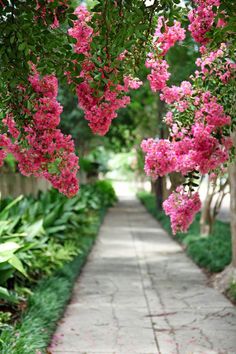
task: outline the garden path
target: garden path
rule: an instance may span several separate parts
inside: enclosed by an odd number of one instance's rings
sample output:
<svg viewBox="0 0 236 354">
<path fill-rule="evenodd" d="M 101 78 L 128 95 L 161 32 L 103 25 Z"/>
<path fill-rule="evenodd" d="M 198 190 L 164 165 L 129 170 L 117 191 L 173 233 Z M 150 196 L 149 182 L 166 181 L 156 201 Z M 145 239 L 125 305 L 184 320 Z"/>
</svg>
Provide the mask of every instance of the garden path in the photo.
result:
<svg viewBox="0 0 236 354">
<path fill-rule="evenodd" d="M 127 200 L 123 198 L 116 206 L 109 211 L 101 228 L 97 242 L 80 277 L 76 283 L 71 301 L 56 331 L 58 341 L 51 353 L 103 354 L 236 354 L 236 311 L 232 304 L 222 295 L 207 285 L 207 278 L 201 271 L 185 254 L 180 246 L 171 238 L 163 230 L 153 217 L 149 215 L 141 204 L 135 198 Z"/>
</svg>

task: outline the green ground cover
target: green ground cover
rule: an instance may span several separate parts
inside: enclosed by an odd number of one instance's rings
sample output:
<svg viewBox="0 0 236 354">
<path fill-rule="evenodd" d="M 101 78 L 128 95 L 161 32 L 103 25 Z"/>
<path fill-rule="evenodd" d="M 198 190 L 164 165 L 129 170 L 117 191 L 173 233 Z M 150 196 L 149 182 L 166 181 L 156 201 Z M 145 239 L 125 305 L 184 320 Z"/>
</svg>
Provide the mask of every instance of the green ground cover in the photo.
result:
<svg viewBox="0 0 236 354">
<path fill-rule="evenodd" d="M 107 208 L 115 202 L 116 198 L 112 185 L 105 181 L 99 181 L 92 185 L 83 186 L 79 195 L 71 199 L 67 199 L 54 190 L 45 193 L 41 193 L 37 199 L 30 197 L 2 201 L 0 213 L 0 226 L 5 225 L 0 235 L 0 352 L 6 354 L 20 354 L 45 353 L 52 334 L 68 300 L 69 300 L 74 282 L 79 273 L 94 242 L 104 215 Z"/>
</svg>

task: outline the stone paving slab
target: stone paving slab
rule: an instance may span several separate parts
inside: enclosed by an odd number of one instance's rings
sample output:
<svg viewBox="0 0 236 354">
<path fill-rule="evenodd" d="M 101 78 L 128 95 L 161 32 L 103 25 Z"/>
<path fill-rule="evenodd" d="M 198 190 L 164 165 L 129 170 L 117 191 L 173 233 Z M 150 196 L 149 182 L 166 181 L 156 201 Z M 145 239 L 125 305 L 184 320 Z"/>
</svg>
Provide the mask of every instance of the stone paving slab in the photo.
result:
<svg viewBox="0 0 236 354">
<path fill-rule="evenodd" d="M 207 285 L 207 279 L 201 271 L 186 255 L 178 244 L 166 234 L 160 226 L 136 200 L 120 201 L 116 207 L 111 209 L 106 217 L 96 244 L 81 275 L 75 285 L 71 301 L 67 308 L 64 317 L 59 324 L 56 334 L 61 339 L 51 353 L 102 354 L 236 354 L 236 309 L 225 297 Z"/>
</svg>

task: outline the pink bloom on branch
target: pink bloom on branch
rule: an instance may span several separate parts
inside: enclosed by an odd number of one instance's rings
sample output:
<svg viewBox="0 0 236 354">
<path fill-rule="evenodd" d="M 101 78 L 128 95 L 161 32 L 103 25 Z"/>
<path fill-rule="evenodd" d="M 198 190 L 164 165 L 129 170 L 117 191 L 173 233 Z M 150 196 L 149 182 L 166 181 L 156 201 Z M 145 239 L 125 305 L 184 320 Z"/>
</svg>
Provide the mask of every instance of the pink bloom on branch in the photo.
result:
<svg viewBox="0 0 236 354">
<path fill-rule="evenodd" d="M 168 80 L 170 76 L 168 69 L 169 67 L 167 63 L 163 58 L 170 48 L 178 41 L 184 40 L 185 36 L 185 30 L 181 26 L 180 22 L 174 21 L 174 26 L 168 26 L 163 16 L 159 17 L 157 27 L 153 39 L 153 51 L 147 55 L 147 59 L 145 64 L 147 68 L 151 68 L 151 74 L 148 75 L 148 80 L 149 80 L 152 91 L 156 92 L 164 89 Z"/>
<path fill-rule="evenodd" d="M 90 49 L 90 45 L 92 41 L 93 29 L 87 23 L 91 18 L 91 16 L 89 12 L 86 8 L 85 6 L 81 5 L 80 6 L 76 8 L 75 13 L 78 17 L 78 20 L 73 21 L 74 23 L 74 27 L 69 29 L 68 31 L 69 35 L 77 40 L 77 42 L 74 46 L 74 51 L 79 54 L 83 54 L 87 55 Z"/>
<path fill-rule="evenodd" d="M 4 160 L 6 157 L 8 152 L 12 145 L 11 140 L 4 134 L 0 134 L 0 149 L 1 147 L 0 154 L 0 168 L 3 164 Z"/>
<path fill-rule="evenodd" d="M 189 12 L 188 17 L 190 21 L 190 24 L 188 28 L 192 34 L 192 36 L 196 42 L 198 42 L 204 45 L 208 43 L 210 39 L 206 37 L 207 32 L 209 32 L 213 26 L 216 15 L 217 14 L 213 11 L 213 7 L 219 7 L 220 5 L 220 1 L 216 0 L 211 0 L 213 1 L 207 0 L 195 0 L 197 7 Z M 220 21 L 220 25 L 224 26 L 224 21 Z"/>
<path fill-rule="evenodd" d="M 33 89 L 36 93 L 41 94 L 45 97 L 54 98 L 56 98 L 58 93 L 58 83 L 57 78 L 53 75 L 47 75 L 41 78 L 40 77 L 39 73 L 35 72 L 34 75 L 33 75 L 29 77 L 29 81 L 31 84 Z"/>
<path fill-rule="evenodd" d="M 166 87 L 166 83 L 170 77 L 170 73 L 168 71 L 169 66 L 165 60 L 161 59 L 155 59 L 155 58 L 152 53 L 149 53 L 148 58 L 145 64 L 147 68 L 151 68 L 151 74 L 148 75 L 148 79 L 150 83 L 151 91 L 156 92 L 162 90 Z"/>
<path fill-rule="evenodd" d="M 55 11 L 54 12 L 54 20 L 52 25 L 51 26 L 52 29 L 55 29 L 59 27 L 60 25 L 60 24 Z"/>
<path fill-rule="evenodd" d="M 58 88 L 58 83 L 55 75 L 47 75 L 41 78 L 35 69 L 34 74 L 28 78 L 33 90 L 36 94 L 36 98 L 32 99 L 31 103 L 34 107 L 33 112 L 27 111 L 22 106 L 22 111 L 27 117 L 22 128 L 22 137 L 6 147 L 7 151 L 12 153 L 18 162 L 19 169 L 22 174 L 27 176 L 32 175 L 39 177 L 43 177 L 50 181 L 55 188 L 69 197 L 75 195 L 78 190 L 78 181 L 76 176 L 79 168 L 78 163 L 78 158 L 74 152 L 74 144 L 70 136 L 65 136 L 58 128 L 60 121 L 60 115 L 63 109 L 56 99 Z M 12 120 L 6 120 L 10 135 L 18 138 L 13 130 Z"/>
<path fill-rule="evenodd" d="M 143 84 L 142 81 L 137 78 L 134 78 L 130 76 L 125 76 L 124 79 L 124 90 L 127 91 L 130 89 L 137 89 Z"/>
<path fill-rule="evenodd" d="M 121 61 L 125 59 L 127 55 L 128 51 L 126 49 L 121 53 L 120 53 L 117 59 Z"/>
<path fill-rule="evenodd" d="M 224 20 L 226 19 L 220 18 L 219 18 L 217 23 L 217 27 L 225 27 L 227 24 L 228 23 Z"/>
<path fill-rule="evenodd" d="M 224 110 L 222 106 L 215 102 L 208 102 L 210 103 L 205 103 L 201 109 L 201 111 L 205 113 L 205 118 L 208 124 L 208 125 L 216 127 L 218 127 L 231 124 L 231 117 L 225 115 Z"/>
<path fill-rule="evenodd" d="M 130 102 L 130 97 L 125 95 L 128 89 L 127 85 L 131 85 L 133 89 L 134 89 L 140 86 L 141 82 L 134 79 L 128 78 L 126 81 L 125 85 L 115 85 L 111 82 L 108 82 L 102 93 L 101 97 L 95 97 L 94 89 L 90 86 L 89 82 L 85 81 L 77 86 L 77 94 L 79 102 L 80 107 L 84 109 L 85 113 L 85 119 L 89 121 L 89 125 L 93 132 L 101 135 L 105 135 L 108 131 L 111 123 L 113 119 L 117 118 L 117 110 L 126 107 Z"/>
<path fill-rule="evenodd" d="M 173 123 L 173 114 L 170 110 L 168 113 L 167 111 L 166 117 L 165 115 L 164 121 L 167 125 L 171 126 Z"/>
<path fill-rule="evenodd" d="M 166 21 L 163 16 L 162 16 L 158 18 L 158 22 L 156 30 L 154 35 L 153 42 L 154 48 L 157 48 L 157 52 L 159 47 L 161 51 L 160 56 L 164 56 L 172 46 L 174 46 L 177 41 L 181 41 L 185 39 L 185 30 L 181 27 L 181 23 L 177 21 L 174 21 L 174 25 L 169 27 L 166 23 Z"/>
<path fill-rule="evenodd" d="M 13 138 L 17 139 L 20 133 L 21 132 L 17 129 L 16 124 L 15 122 L 12 114 L 8 114 L 2 121 L 7 128 L 8 126 L 8 130 L 10 134 L 11 134 Z"/>
<path fill-rule="evenodd" d="M 181 87 L 175 86 L 169 87 L 167 86 L 162 89 L 162 93 L 160 95 L 161 100 L 163 100 L 168 104 L 172 104 L 176 102 L 178 103 L 177 108 L 182 106 L 182 110 L 181 108 L 178 110 L 182 111 L 186 109 L 188 105 L 184 98 L 190 97 L 193 93 L 193 91 L 191 83 L 187 81 L 183 81 L 180 86 Z"/>
<path fill-rule="evenodd" d="M 91 57 L 90 46 L 94 35 L 93 30 L 88 24 L 91 16 L 85 7 L 81 5 L 76 9 L 75 13 L 78 17 L 78 20 L 74 21 L 74 27 L 68 31 L 71 36 L 77 40 L 74 46 L 75 52 L 84 54 L 85 58 L 82 63 L 82 69 L 79 76 L 83 81 L 79 84 L 76 85 L 76 91 L 78 98 L 78 105 L 84 110 L 85 118 L 89 122 L 89 126 L 95 134 L 105 135 L 108 131 L 112 121 L 117 117 L 117 110 L 127 106 L 130 102 L 130 98 L 127 94 L 130 89 L 138 89 L 142 83 L 139 79 L 131 77 L 131 75 L 123 77 L 123 85 L 121 82 L 115 83 L 115 82 L 119 77 L 119 73 L 117 69 L 111 68 L 109 64 L 97 67 L 93 62 Z M 117 60 L 124 60 L 128 52 L 126 50 L 118 56 Z M 67 73 L 70 84 L 73 80 L 71 73 Z M 98 73 L 95 78 L 94 73 L 97 69 Z M 101 61 L 99 57 L 96 60 Z"/>
<path fill-rule="evenodd" d="M 173 234 L 176 234 L 178 232 L 183 232 L 187 231 L 188 227 L 192 223 L 197 212 L 199 212 L 201 208 L 201 204 L 198 192 L 191 195 L 191 194 L 185 192 L 183 187 L 181 186 L 176 189 L 176 192 L 173 192 L 169 197 L 163 204 L 163 208 L 166 214 L 170 216 Z"/>
<path fill-rule="evenodd" d="M 195 124 L 192 128 L 193 140 L 193 144 L 192 159 L 196 165 L 196 169 L 203 174 L 205 174 L 216 168 L 227 161 L 229 155 L 227 150 L 224 146 L 219 143 L 218 139 L 211 135 L 212 129 L 210 126 L 206 127 L 201 123 Z"/>
<path fill-rule="evenodd" d="M 161 140 L 148 139 L 142 141 L 141 146 L 142 150 L 146 153 L 145 158 L 145 165 L 144 169 L 147 175 L 155 179 L 159 176 L 163 176 L 169 173 L 174 171 L 176 167 L 176 160 L 175 155 L 172 144 L 169 140 L 165 140 L 161 139 Z"/>
</svg>

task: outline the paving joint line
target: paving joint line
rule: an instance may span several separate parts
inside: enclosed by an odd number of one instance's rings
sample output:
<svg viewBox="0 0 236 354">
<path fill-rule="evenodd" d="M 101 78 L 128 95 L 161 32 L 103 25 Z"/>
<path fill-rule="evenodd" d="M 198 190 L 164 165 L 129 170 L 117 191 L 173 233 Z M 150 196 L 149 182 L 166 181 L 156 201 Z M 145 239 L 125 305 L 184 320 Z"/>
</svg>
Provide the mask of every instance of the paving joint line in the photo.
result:
<svg viewBox="0 0 236 354">
<path fill-rule="evenodd" d="M 132 240 L 134 247 L 137 263 L 137 264 L 139 271 L 140 279 L 142 287 L 142 290 L 145 300 L 148 311 L 151 324 L 151 326 L 155 342 L 157 350 L 158 350 L 158 354 L 161 354 L 160 348 L 157 337 L 156 332 L 154 327 L 154 323 L 153 319 L 151 315 L 151 309 L 146 292 L 143 279 L 142 272 L 142 267 L 140 263 L 140 258 L 138 254 L 136 242 L 136 238 L 135 234 L 132 230 L 132 226 L 130 222 L 130 214 L 128 211 L 127 216 L 128 225 L 130 229 L 130 233 L 132 237 Z"/>
</svg>

